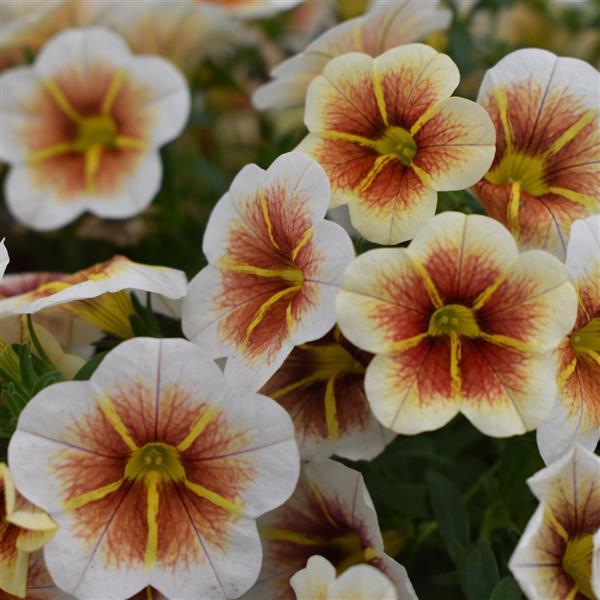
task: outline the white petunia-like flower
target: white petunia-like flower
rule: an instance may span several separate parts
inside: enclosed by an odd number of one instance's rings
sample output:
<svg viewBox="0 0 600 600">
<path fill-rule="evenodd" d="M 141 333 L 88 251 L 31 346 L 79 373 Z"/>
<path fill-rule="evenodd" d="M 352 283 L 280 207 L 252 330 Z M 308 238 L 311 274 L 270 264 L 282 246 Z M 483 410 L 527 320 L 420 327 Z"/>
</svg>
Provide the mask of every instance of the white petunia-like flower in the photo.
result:
<svg viewBox="0 0 600 600">
<path fill-rule="evenodd" d="M 509 567 L 529 600 L 568 599 L 592 599 L 600 597 L 600 458 L 577 443 L 567 454 L 529 479 L 527 484 L 541 503 L 529 522 L 509 563 Z"/>
<path fill-rule="evenodd" d="M 279 110 L 303 105 L 308 87 L 312 80 L 323 72 L 326 64 L 335 57 L 352 52 L 362 52 L 375 57 L 392 48 L 417 41 L 436 31 L 447 27 L 451 19 L 451 12 L 436 0 L 380 0 L 373 3 L 373 7 L 366 14 L 341 23 L 329 29 L 315 40 L 302 52 L 284 61 L 273 69 L 271 74 L 274 80 L 261 86 L 254 92 L 253 103 L 260 110 Z"/>
<path fill-rule="evenodd" d="M 255 519 L 282 504 L 292 492 L 298 478 L 299 460 L 292 422 L 284 409 L 271 400 L 256 393 L 230 389 L 217 365 L 193 344 L 181 339 L 138 338 L 122 343 L 109 353 L 89 381 L 65 382 L 49 386 L 32 399 L 21 414 L 9 447 L 9 460 L 17 488 L 28 499 L 48 512 L 60 528 L 44 551 L 47 569 L 58 587 L 80 599 L 125 599 L 150 585 L 169 598 L 236 598 L 251 586 L 259 573 L 262 555 Z"/>
<path fill-rule="evenodd" d="M 126 218 L 145 210 L 160 187 L 162 169 L 158 148 L 178 136 L 187 121 L 190 105 L 190 95 L 185 79 L 171 64 L 159 57 L 132 55 L 123 40 L 117 35 L 101 28 L 69 30 L 56 36 L 45 45 L 33 64 L 9 70 L 0 77 L 2 104 L 0 111 L 0 159 L 12 165 L 5 186 L 7 206 L 14 216 L 26 226 L 40 230 L 56 229 L 68 223 L 85 211 L 107 218 Z"/>
<path fill-rule="evenodd" d="M 255 165 L 248 165 L 236 176 L 230 188 L 213 210 L 204 235 L 203 249 L 209 263 L 191 282 L 183 304 L 182 325 L 185 335 L 215 358 L 228 357 L 225 375 L 234 383 L 251 383 L 257 390 L 264 384 L 296 346 L 323 337 L 335 323 L 334 301 L 344 269 L 355 255 L 350 237 L 339 225 L 325 220 L 330 191 L 327 176 L 317 163 L 303 153 L 289 153 L 279 157 L 266 172 Z"/>
<path fill-rule="evenodd" d="M 298 600 L 395 600 L 399 597 L 392 581 L 380 571 L 372 566 L 363 564 L 354 566 L 350 568 L 337 578 L 334 566 L 322 556 L 314 555 L 308 559 L 306 567 L 297 573 L 290 579 L 290 583 Z"/>
</svg>

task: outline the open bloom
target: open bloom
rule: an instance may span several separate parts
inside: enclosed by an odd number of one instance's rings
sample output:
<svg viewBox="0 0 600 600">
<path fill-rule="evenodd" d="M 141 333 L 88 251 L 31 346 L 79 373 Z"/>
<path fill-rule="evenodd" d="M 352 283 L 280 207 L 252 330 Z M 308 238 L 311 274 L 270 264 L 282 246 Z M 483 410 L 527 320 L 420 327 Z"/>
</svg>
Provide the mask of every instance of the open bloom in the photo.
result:
<svg viewBox="0 0 600 600">
<path fill-rule="evenodd" d="M 5 188 L 8 207 L 18 220 L 35 229 L 53 229 L 68 223 L 87 210 L 101 217 L 123 218 L 142 212 L 159 189 L 162 169 L 157 148 L 179 135 L 187 119 L 190 101 L 186 81 L 172 65 L 158 57 L 132 55 L 120 37 L 103 28 L 69 30 L 56 36 L 40 52 L 32 66 L 15 68 L 4 73 L 0 78 L 4 98 L 1 109 L 0 158 L 12 165 Z"/>
<path fill-rule="evenodd" d="M 509 562 L 509 567 L 524 592 L 530 600 L 545 600 L 549 598 L 590 599 L 600 597 L 600 458 L 577 444 L 561 459 L 536 474 L 528 480 L 529 487 L 540 502 Z"/>
<path fill-rule="evenodd" d="M 43 511 L 29 502 L 16 491 L 10 471 L 4 463 L 0 463 L 0 590 L 21 597 L 25 597 L 28 575 L 30 553 L 39 549 L 51 539 L 57 528 L 53 520 Z"/>
<path fill-rule="evenodd" d="M 435 212 L 438 191 L 462 189 L 477 182 L 485 173 L 493 160 L 495 134 L 491 120 L 483 108 L 470 100 L 450 96 L 460 80 L 459 70 L 450 58 L 423 44 L 409 44 L 386 52 L 374 59 L 366 54 L 351 53 L 330 60 L 322 74 L 310 83 L 306 102 L 305 121 L 310 133 L 297 147 L 319 161 L 329 177 L 332 187 L 332 208 L 348 203 L 352 223 L 364 237 L 374 242 L 390 245 L 412 238 L 416 232 Z"/>
<path fill-rule="evenodd" d="M 117 255 L 111 259 L 94 265 L 70 275 L 54 273 L 34 273 L 7 277 L 0 285 L 0 309 L 2 317 L 2 336 L 13 341 L 19 341 L 22 336 L 21 315 L 33 314 L 39 323 L 55 335 L 63 348 L 70 349 L 85 345 L 97 337 L 89 325 L 125 340 L 133 335 L 129 317 L 135 312 L 128 289 L 154 293 L 173 299 L 184 297 L 188 282 L 183 272 L 172 268 L 142 264 L 131 261 L 125 257 Z M 84 321 L 88 326 L 80 326 L 79 321 Z M 71 323 L 74 316 L 78 322 Z"/>
<path fill-rule="evenodd" d="M 324 220 L 329 200 L 329 185 L 326 175 L 316 162 L 302 153 L 289 153 L 279 157 L 266 172 L 255 165 L 248 165 L 236 176 L 230 188 L 213 210 L 204 235 L 203 249 L 209 263 L 191 282 L 183 305 L 182 326 L 187 337 L 215 357 L 229 356 L 225 374 L 234 382 L 252 381 L 256 389 L 263 385 L 296 346 L 323 336 L 335 323 L 334 300 L 343 271 L 355 255 L 352 243 L 347 233 L 338 225 Z"/>
<path fill-rule="evenodd" d="M 600 171 L 597 167 L 600 157 L 600 141 L 599 104 L 600 74 L 592 66 L 578 59 L 558 57 L 548 51 L 537 49 L 524 49 L 512 52 L 487 72 L 479 92 L 478 100 L 488 111 L 496 127 L 496 154 L 492 167 L 474 189 L 489 214 L 507 226 L 523 248 L 545 248 L 563 259 L 572 222 L 600 211 Z"/>
<path fill-rule="evenodd" d="M 59 383 L 44 389 L 24 408 L 9 447 L 9 459 L 16 483 L 25 496 L 48 511 L 56 520 L 60 529 L 45 550 L 46 565 L 58 587 L 80 598 L 125 598 L 150 585 L 168 597 L 191 598 L 228 598 L 240 596 L 255 581 L 261 563 L 261 549 L 254 518 L 282 503 L 291 494 L 298 476 L 298 454 L 290 418 L 275 402 L 257 394 L 229 389 L 219 368 L 188 341 L 138 338 L 122 343 L 107 356 L 89 381 Z"/>
<path fill-rule="evenodd" d="M 362 564 L 354 566 L 345 571 L 340 577 L 336 579 L 336 569 L 328 560 L 316 554 L 308 559 L 306 567 L 297 573 L 291 578 L 290 583 L 296 595 L 296 600 L 338 600 L 342 598 L 346 600 L 394 600 L 398 598 L 397 592 L 391 580 L 380 571 L 369 565 Z"/>
<path fill-rule="evenodd" d="M 364 15 L 343 22 L 331 28 L 309 44 L 303 52 L 286 60 L 277 66 L 271 73 L 274 80 L 259 87 L 253 94 L 253 102 L 258 109 L 281 109 L 304 105 L 307 88 L 313 79 L 322 73 L 328 61 L 340 55 L 352 52 L 362 52 L 375 57 L 392 48 L 413 42 L 424 37 L 437 30 L 447 27 L 451 18 L 451 11 L 440 6 L 438 0 L 397 0 L 393 2 L 380 2 Z"/>
<path fill-rule="evenodd" d="M 536 430 L 540 452 L 547 463 L 554 460 L 567 451 L 573 443 L 579 442 L 593 451 L 600 437 L 600 221 L 600 215 L 574 222 L 567 249 L 566 266 L 579 297 L 577 319 L 572 330 L 562 341 L 555 353 L 559 367 L 558 378 L 559 393 L 555 407 L 549 418 Z"/>
<path fill-rule="evenodd" d="M 260 391 L 278 402 L 291 414 L 295 426 L 296 436 L 302 458 L 311 458 L 335 454 L 353 460 L 375 458 L 395 435 L 385 430 L 374 417 L 365 396 L 364 385 L 364 374 L 373 355 L 359 349 L 344 338 L 337 327 L 318 340 L 295 347 L 283 364 Z"/>
<path fill-rule="evenodd" d="M 383 425 L 399 433 L 412 434 L 441 427 L 460 411 L 485 434 L 496 436 L 516 435 L 535 428 L 550 414 L 554 398 L 556 370 L 551 354 L 574 324 L 577 307 L 576 293 L 561 262 L 547 252 L 531 251 L 519 255 L 515 242 L 507 229 L 489 217 L 448 212 L 435 216 L 415 237 L 408 247 L 372 250 L 359 256 L 346 271 L 337 303 L 338 323 L 343 333 L 354 344 L 377 355 L 367 368 L 365 386 L 368 400 L 376 416 Z"/>
<path fill-rule="evenodd" d="M 291 497 L 283 506 L 259 519 L 259 528 L 263 544 L 264 560 L 258 582 L 243 599 L 262 600 L 266 598 L 274 600 L 293 599 L 294 595 L 289 582 L 291 576 L 304 567 L 311 556 L 317 554 L 329 560 L 340 574 L 356 564 L 367 563 L 381 571 L 390 578 L 402 599 L 416 599 L 412 585 L 403 566 L 384 553 L 384 543 L 379 527 L 375 510 L 361 474 L 335 461 L 325 459 L 308 462 L 304 467 L 297 488 Z"/>
</svg>

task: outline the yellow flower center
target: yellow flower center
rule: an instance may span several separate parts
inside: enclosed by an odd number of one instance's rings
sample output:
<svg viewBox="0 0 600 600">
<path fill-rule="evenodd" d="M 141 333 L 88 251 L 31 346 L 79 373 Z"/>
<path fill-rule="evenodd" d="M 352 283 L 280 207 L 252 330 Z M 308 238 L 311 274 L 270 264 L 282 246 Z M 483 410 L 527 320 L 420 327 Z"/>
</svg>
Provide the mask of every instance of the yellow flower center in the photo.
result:
<svg viewBox="0 0 600 600">
<path fill-rule="evenodd" d="M 600 352 L 600 318 L 595 318 L 582 328 L 572 333 L 570 340 L 572 348 L 577 352 L 581 353 L 594 352 Z"/>
<path fill-rule="evenodd" d="M 488 172 L 485 178 L 491 183 L 499 185 L 500 184 L 519 182 L 524 191 L 533 196 L 541 196 L 548 193 L 549 187 L 545 181 L 545 163 L 543 157 L 532 156 L 513 150 L 508 150 L 498 165 Z"/>
<path fill-rule="evenodd" d="M 177 482 L 185 480 L 185 472 L 180 460 L 180 455 L 178 450 L 173 446 L 160 442 L 151 442 L 133 451 L 127 462 L 125 469 L 125 478 L 132 480 L 142 481 L 152 474 L 161 480 Z"/>
<path fill-rule="evenodd" d="M 365 366 L 357 360 L 344 348 L 338 344 L 328 344 L 326 345 L 311 345 L 310 349 L 315 358 L 315 368 L 313 374 L 314 380 L 327 380 L 331 377 L 340 372 L 354 373 L 361 374 L 365 372 Z"/>
<path fill-rule="evenodd" d="M 563 568 L 574 581 L 576 586 L 581 594 L 591 599 L 595 597 L 592 591 L 591 582 L 592 565 L 593 541 L 592 535 L 585 536 L 571 539 L 567 542 L 567 546 L 562 561 Z"/>
<path fill-rule="evenodd" d="M 452 304 L 440 308 L 435 311 L 430 319 L 428 331 L 429 335 L 436 336 L 454 333 L 462 336 L 474 338 L 479 336 L 480 330 L 473 310 L 462 305 Z"/>
<path fill-rule="evenodd" d="M 108 115 L 98 115 L 82 118 L 78 123 L 78 132 L 73 144 L 73 149 L 78 152 L 85 153 L 94 147 L 107 148 L 111 148 L 115 147 L 118 134 L 117 127 L 112 117 Z"/>
<path fill-rule="evenodd" d="M 411 163 L 417 152 L 417 146 L 413 138 L 409 132 L 403 128 L 394 126 L 388 128 L 384 134 L 375 144 L 375 148 L 378 153 L 384 155 L 392 155 L 398 158 L 403 164 L 408 165 Z"/>
</svg>

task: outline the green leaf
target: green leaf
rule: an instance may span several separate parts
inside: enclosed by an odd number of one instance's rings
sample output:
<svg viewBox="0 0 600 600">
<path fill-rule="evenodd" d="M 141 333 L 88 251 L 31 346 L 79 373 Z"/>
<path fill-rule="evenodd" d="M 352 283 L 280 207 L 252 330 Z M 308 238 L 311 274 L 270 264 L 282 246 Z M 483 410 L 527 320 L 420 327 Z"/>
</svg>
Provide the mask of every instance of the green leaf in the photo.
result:
<svg viewBox="0 0 600 600">
<path fill-rule="evenodd" d="M 489 545 L 485 542 L 481 541 L 473 545 L 467 556 L 464 567 L 464 590 L 468 600 L 488 600 L 490 595 L 497 585 L 499 576 L 498 569 L 495 556 Z"/>
<path fill-rule="evenodd" d="M 463 562 L 469 543 L 469 520 L 464 501 L 459 488 L 448 478 L 434 471 L 428 471 L 425 476 L 429 493 L 429 498 L 433 513 L 448 552 L 454 563 L 458 566 Z"/>
<path fill-rule="evenodd" d="M 19 346 L 18 352 L 21 382 L 25 390 L 31 391 L 38 377 L 34 369 L 29 348 L 25 343 Z"/>
<path fill-rule="evenodd" d="M 508 576 L 500 580 L 495 587 L 489 597 L 489 600 L 520 600 L 522 596 L 518 585 L 512 577 Z"/>
<path fill-rule="evenodd" d="M 40 391 L 46 387 L 63 380 L 63 375 L 58 371 L 57 370 L 46 373 L 39 378 L 35 383 L 32 390 L 32 397 Z"/>
<path fill-rule="evenodd" d="M 108 352 L 109 351 L 106 351 L 95 354 L 86 364 L 84 364 L 72 379 L 76 381 L 89 380 L 92 375 L 100 364 Z"/>
</svg>

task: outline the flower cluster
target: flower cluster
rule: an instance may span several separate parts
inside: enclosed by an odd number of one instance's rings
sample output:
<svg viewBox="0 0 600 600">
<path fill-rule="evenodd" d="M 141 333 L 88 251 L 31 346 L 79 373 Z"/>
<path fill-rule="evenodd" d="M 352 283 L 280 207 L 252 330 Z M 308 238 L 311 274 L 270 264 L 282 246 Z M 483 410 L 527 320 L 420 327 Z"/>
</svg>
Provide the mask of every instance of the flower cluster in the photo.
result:
<svg viewBox="0 0 600 600">
<path fill-rule="evenodd" d="M 517 598 L 521 591 L 531 600 L 600 598 L 600 349 L 600 73 L 587 61 L 536 48 L 485 52 L 486 74 L 473 65 L 482 18 L 493 2 L 394 1 L 192 0 L 129 2 L 110 0 L 5 0 L 0 38 L 0 151 L 4 188 L 0 243 L 0 597 L 36 600 L 159 599 L 214 600 L 415 600 L 419 597 Z M 578 23 L 587 23 L 586 12 L 572 7 Z M 294 110 L 302 112 L 306 129 L 297 126 Z M 236 141 L 224 154 L 222 138 Z"/>
</svg>

